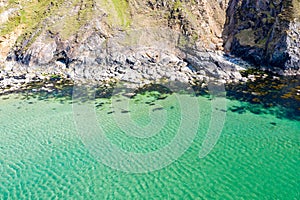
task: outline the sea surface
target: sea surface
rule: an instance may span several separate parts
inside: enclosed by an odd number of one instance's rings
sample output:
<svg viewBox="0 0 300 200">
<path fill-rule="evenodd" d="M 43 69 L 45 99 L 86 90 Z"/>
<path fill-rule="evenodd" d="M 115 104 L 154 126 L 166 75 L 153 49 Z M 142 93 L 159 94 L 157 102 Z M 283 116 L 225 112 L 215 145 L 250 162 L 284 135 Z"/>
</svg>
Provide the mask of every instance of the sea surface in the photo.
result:
<svg viewBox="0 0 300 200">
<path fill-rule="evenodd" d="M 0 97 L 0 199 L 300 199 L 300 156 L 299 152 L 300 142 L 300 120 L 280 114 L 283 108 L 271 107 L 267 108 L 233 99 L 223 99 L 221 106 L 214 103 L 217 97 L 182 94 L 175 93 L 162 95 L 158 92 L 152 91 L 137 95 L 133 99 L 121 94 L 110 98 L 100 98 L 81 101 L 55 94 L 8 94 Z M 101 142 L 101 138 L 113 145 L 116 149 L 106 150 Z M 180 139 L 179 134 L 186 134 L 187 142 L 184 138 L 172 146 L 172 141 Z M 90 134 L 89 126 L 89 122 L 96 126 L 96 132 Z M 93 110 L 85 116 L 84 106 Z M 211 125 L 218 126 L 214 133 L 210 133 Z M 198 156 L 205 147 L 208 155 Z M 141 160 L 132 158 L 136 155 L 140 155 Z M 163 147 L 168 147 L 166 152 L 162 152 Z"/>
</svg>

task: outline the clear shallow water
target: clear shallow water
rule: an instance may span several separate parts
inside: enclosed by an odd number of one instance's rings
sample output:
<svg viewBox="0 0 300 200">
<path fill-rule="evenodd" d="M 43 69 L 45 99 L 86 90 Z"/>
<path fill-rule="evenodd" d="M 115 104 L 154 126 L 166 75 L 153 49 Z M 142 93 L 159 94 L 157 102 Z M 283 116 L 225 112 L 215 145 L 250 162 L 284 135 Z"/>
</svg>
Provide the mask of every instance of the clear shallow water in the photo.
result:
<svg viewBox="0 0 300 200">
<path fill-rule="evenodd" d="M 233 199 L 241 198 L 248 199 L 300 199 L 299 151 L 300 141 L 300 121 L 278 118 L 274 115 L 263 113 L 255 114 L 247 110 L 242 112 L 233 112 L 234 109 L 246 105 L 238 101 L 227 100 L 227 106 L 226 121 L 221 135 L 216 145 L 207 157 L 200 159 L 199 152 L 208 129 L 211 115 L 211 101 L 204 97 L 198 97 L 200 114 L 199 126 L 196 137 L 185 153 L 170 165 L 160 170 L 141 174 L 128 173 L 113 169 L 99 162 L 86 147 L 76 129 L 71 101 L 61 98 L 48 98 L 41 100 L 12 94 L 0 97 L 0 199 L 130 199 L 134 198 L 147 199 Z M 96 117 L 99 124 L 105 131 L 108 138 L 122 149 L 127 151 L 146 152 L 156 151 L 168 143 L 177 134 L 173 132 L 180 124 L 180 110 L 173 96 L 151 103 L 152 97 L 140 96 L 129 105 L 129 109 L 120 107 L 112 109 L 109 100 L 96 100 Z M 132 118 L 137 124 L 145 126 L 152 120 L 149 114 L 164 111 L 167 117 L 166 123 L 161 124 L 158 119 L 158 127 L 164 126 L 160 133 L 146 140 L 138 140 L 128 136 L 116 124 L 113 111 L 120 114 L 128 114 L 128 110 Z"/>
</svg>

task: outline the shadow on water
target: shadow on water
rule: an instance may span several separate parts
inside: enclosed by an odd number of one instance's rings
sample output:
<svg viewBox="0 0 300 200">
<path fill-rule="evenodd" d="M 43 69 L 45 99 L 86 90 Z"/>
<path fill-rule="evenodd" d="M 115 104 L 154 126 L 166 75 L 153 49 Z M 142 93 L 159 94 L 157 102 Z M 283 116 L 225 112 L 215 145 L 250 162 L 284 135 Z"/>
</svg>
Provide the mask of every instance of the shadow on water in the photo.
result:
<svg viewBox="0 0 300 200">
<path fill-rule="evenodd" d="M 295 120 L 300 120 L 300 76 L 295 76 L 285 77 L 276 75 L 268 72 L 267 77 L 264 77 L 265 73 L 254 69 L 251 69 L 246 71 L 244 75 L 246 77 L 250 74 L 255 75 L 255 81 L 249 81 L 243 84 L 233 84 L 227 85 L 226 89 L 228 98 L 234 100 L 238 100 L 245 103 L 238 107 L 233 107 L 229 108 L 230 111 L 242 114 L 248 111 L 257 114 L 269 113 L 281 118 L 285 118 Z M 238 0 L 229 0 L 226 11 L 226 21 L 224 25 L 222 35 L 224 51 L 232 54 L 249 62 L 248 65 L 259 67 L 266 62 L 260 57 L 264 57 L 264 51 L 258 48 L 247 46 L 241 46 L 234 37 L 238 28 L 257 28 L 255 24 L 248 23 L 254 16 L 248 15 L 239 23 L 238 23 L 240 11 L 243 12 L 243 9 L 249 9 L 245 6 L 240 10 L 241 6 L 237 6 L 239 2 Z M 228 61 L 240 65 L 245 65 L 244 61 L 231 56 L 227 55 L 223 57 Z M 255 10 L 252 12 L 260 12 L 262 11 Z M 279 65 L 282 63 L 274 63 Z"/>
<path fill-rule="evenodd" d="M 116 84 L 110 83 L 112 84 L 104 84 L 94 85 L 89 87 L 85 86 L 78 86 L 74 87 L 74 85 L 69 83 L 65 85 L 61 84 L 57 84 L 57 80 L 53 80 L 51 83 L 52 86 L 46 88 L 45 85 L 50 83 L 42 84 L 39 82 L 30 84 L 27 89 L 13 92 L 0 96 L 0 100 L 8 100 L 12 97 L 9 94 L 20 94 L 18 96 L 14 96 L 15 99 L 18 99 L 29 104 L 34 104 L 36 101 L 33 100 L 44 101 L 53 101 L 53 100 L 62 104 L 83 103 L 89 101 L 93 101 L 96 99 L 103 99 L 110 100 L 113 96 L 117 97 L 121 95 L 125 97 L 133 99 L 137 102 L 147 104 L 151 106 L 155 105 L 155 101 L 159 100 L 163 100 L 167 98 L 172 93 L 169 89 L 158 84 L 150 84 L 138 89 L 133 90 L 129 88 L 122 88 L 122 90 L 116 90 Z M 137 97 L 138 94 L 151 98 L 151 101 L 141 102 Z M 105 104 L 111 101 L 107 101 L 106 103 L 102 102 L 96 102 L 96 108 L 100 108 Z M 124 110 L 122 113 L 128 113 L 129 111 Z M 121 99 L 116 99 L 117 102 L 122 101 Z M 74 94 L 73 92 L 76 87 L 76 91 Z"/>
<path fill-rule="evenodd" d="M 234 100 L 238 100 L 242 102 L 241 106 L 236 106 L 228 108 L 230 111 L 242 114 L 249 111 L 255 114 L 270 114 L 274 115 L 279 118 L 285 118 L 295 120 L 300 120 L 300 76 L 279 77 L 272 74 L 267 74 L 263 72 L 257 71 L 251 71 L 252 76 L 256 77 L 254 81 L 248 81 L 242 84 L 230 84 L 226 86 L 227 98 Z M 248 72 L 244 72 L 243 76 L 248 76 Z"/>
<path fill-rule="evenodd" d="M 237 100 L 241 102 L 240 106 L 233 106 L 228 108 L 227 111 L 229 111 L 241 114 L 248 112 L 256 114 L 272 114 L 279 118 L 285 118 L 295 120 L 300 120 L 300 76 L 286 77 L 279 77 L 272 74 L 265 75 L 265 73 L 258 71 L 247 71 L 242 75 L 247 77 L 250 74 L 255 77 L 255 81 L 249 81 L 245 83 L 236 83 L 226 85 L 226 94 L 228 99 L 233 100 Z M 41 101 L 50 101 L 54 100 L 62 104 L 82 103 L 88 101 L 92 101 L 95 99 L 100 98 L 108 100 L 103 102 L 95 101 L 95 107 L 101 109 L 106 104 L 111 104 L 110 100 L 114 95 L 116 96 L 121 95 L 133 99 L 135 103 L 142 103 L 149 106 L 156 105 L 156 101 L 164 100 L 174 92 L 180 93 L 183 87 L 179 84 L 177 88 L 173 86 L 171 91 L 167 86 L 156 84 L 149 84 L 135 90 L 129 89 L 121 90 L 117 93 L 114 89 L 115 85 L 98 85 L 93 87 L 88 90 L 84 90 L 76 94 L 79 96 L 74 99 L 73 93 L 74 87 L 70 84 L 66 85 L 59 85 L 58 87 L 54 87 L 47 91 L 36 89 L 39 87 L 18 92 L 22 94 L 17 98 L 29 104 L 33 104 L 34 103 L 33 99 Z M 211 97 L 207 88 L 203 88 L 195 86 L 193 88 L 194 94 L 192 95 L 203 96 L 210 99 Z M 9 95 L 3 95 L 0 99 L 5 100 L 9 99 Z M 145 101 L 137 97 L 142 94 L 146 99 Z M 133 94 L 126 96 L 126 92 L 133 92 Z M 121 113 L 128 113 L 129 111 L 125 110 Z M 121 99 L 117 99 L 117 101 L 121 101 Z M 155 109 L 152 111 L 156 111 L 159 109 Z M 110 111 L 108 114 L 112 114 Z M 275 126 L 277 124 L 271 124 Z"/>
</svg>

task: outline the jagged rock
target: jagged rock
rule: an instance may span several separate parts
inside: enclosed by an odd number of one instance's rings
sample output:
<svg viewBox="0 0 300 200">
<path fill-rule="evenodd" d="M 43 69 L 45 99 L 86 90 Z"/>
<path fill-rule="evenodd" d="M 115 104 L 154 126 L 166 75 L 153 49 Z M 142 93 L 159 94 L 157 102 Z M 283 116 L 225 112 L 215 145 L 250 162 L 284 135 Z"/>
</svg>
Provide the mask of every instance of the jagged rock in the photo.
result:
<svg viewBox="0 0 300 200">
<path fill-rule="evenodd" d="M 243 0 L 239 1 L 235 0 L 230 0 L 227 12 L 227 19 L 223 35 L 225 50 L 230 52 L 251 62 L 258 66 L 264 65 L 275 72 L 282 70 L 294 71 L 295 73 L 299 73 L 300 63 L 300 52 L 299 48 L 300 42 L 300 0 L 294 0 L 279 1 L 275 0 Z"/>
</svg>

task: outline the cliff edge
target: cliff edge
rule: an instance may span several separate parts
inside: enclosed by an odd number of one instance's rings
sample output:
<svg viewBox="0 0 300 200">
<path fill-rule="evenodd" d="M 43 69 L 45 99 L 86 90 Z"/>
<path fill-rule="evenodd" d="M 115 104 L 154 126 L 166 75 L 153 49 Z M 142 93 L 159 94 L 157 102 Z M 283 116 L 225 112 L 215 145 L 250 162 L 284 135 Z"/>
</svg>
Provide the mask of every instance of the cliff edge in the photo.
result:
<svg viewBox="0 0 300 200">
<path fill-rule="evenodd" d="M 231 0 L 228 5 L 226 23 L 225 23 L 223 35 L 225 51 L 229 52 L 253 63 L 258 66 L 264 65 L 266 68 L 276 72 L 294 73 L 300 70 L 300 0 Z"/>
</svg>

